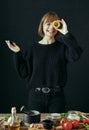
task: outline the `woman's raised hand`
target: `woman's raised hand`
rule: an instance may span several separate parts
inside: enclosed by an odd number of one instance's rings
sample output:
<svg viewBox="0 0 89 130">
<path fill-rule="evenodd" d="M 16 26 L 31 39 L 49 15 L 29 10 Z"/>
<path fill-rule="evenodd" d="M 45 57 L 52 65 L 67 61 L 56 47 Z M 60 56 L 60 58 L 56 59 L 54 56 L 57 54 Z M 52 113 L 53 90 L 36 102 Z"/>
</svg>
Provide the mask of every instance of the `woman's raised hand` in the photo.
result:
<svg viewBox="0 0 89 130">
<path fill-rule="evenodd" d="M 16 53 L 20 51 L 20 47 L 14 42 L 12 44 L 9 40 L 5 40 L 6 43 L 10 50 L 11 50 Z"/>
<path fill-rule="evenodd" d="M 58 31 L 65 35 L 66 34 L 68 33 L 68 30 L 66 22 L 62 19 L 60 22 L 61 22 L 62 26 L 62 28 L 61 29 L 57 29 Z"/>
</svg>

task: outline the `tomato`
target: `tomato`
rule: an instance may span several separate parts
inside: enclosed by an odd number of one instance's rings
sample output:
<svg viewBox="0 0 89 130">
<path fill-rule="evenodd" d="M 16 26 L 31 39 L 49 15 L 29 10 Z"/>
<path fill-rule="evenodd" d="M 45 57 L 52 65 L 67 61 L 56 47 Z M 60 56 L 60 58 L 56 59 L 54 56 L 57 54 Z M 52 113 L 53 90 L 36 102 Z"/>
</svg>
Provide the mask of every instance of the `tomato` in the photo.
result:
<svg viewBox="0 0 89 130">
<path fill-rule="evenodd" d="M 62 124 L 66 122 L 67 122 L 67 118 L 65 117 L 60 120 L 60 124 Z"/>
<path fill-rule="evenodd" d="M 72 123 L 69 121 L 66 122 L 62 124 L 62 125 L 64 129 L 65 130 L 72 130 Z"/>
<path fill-rule="evenodd" d="M 83 117 L 82 122 L 85 124 L 89 124 L 89 120 L 84 118 Z"/>
<path fill-rule="evenodd" d="M 71 121 L 73 129 L 74 128 L 78 128 L 79 126 L 79 121 L 74 119 L 74 120 Z"/>
</svg>

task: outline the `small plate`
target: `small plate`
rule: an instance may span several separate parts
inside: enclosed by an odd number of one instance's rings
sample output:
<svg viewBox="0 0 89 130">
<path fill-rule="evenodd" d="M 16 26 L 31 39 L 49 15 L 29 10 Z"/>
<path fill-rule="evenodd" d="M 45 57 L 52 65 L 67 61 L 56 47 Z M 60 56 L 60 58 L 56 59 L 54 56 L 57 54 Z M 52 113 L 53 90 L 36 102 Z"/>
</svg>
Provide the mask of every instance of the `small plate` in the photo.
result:
<svg viewBox="0 0 89 130">
<path fill-rule="evenodd" d="M 53 120 L 59 119 L 58 120 L 61 118 L 61 114 L 57 113 L 54 113 L 50 114 L 50 115 L 46 117 L 46 119 Z"/>
</svg>

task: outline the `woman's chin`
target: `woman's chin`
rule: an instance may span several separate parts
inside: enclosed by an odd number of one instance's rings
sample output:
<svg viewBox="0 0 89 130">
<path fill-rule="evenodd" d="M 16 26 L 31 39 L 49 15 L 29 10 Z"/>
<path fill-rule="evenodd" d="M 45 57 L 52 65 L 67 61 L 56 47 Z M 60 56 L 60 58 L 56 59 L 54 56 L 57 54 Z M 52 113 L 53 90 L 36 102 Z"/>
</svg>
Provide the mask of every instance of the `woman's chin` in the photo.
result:
<svg viewBox="0 0 89 130">
<path fill-rule="evenodd" d="M 57 34 L 51 33 L 47 33 L 46 36 L 51 37 L 53 37 Z"/>
</svg>

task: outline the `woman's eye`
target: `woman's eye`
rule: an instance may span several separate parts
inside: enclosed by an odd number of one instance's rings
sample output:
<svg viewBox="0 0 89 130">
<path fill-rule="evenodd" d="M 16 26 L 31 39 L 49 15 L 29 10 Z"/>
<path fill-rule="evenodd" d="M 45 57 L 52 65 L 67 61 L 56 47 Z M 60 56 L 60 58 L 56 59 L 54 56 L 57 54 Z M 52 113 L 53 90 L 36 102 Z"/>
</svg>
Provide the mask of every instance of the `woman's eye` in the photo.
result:
<svg viewBox="0 0 89 130">
<path fill-rule="evenodd" d="M 50 25 L 50 23 L 47 23 L 47 25 Z"/>
</svg>

